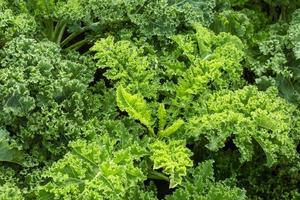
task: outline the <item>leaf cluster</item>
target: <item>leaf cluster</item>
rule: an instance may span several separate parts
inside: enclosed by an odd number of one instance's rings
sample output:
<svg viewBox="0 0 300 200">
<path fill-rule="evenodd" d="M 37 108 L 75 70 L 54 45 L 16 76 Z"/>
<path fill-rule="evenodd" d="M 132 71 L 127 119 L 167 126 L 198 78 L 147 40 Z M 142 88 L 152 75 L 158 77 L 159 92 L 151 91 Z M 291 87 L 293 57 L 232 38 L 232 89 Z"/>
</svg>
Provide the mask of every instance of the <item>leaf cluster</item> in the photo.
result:
<svg viewBox="0 0 300 200">
<path fill-rule="evenodd" d="M 155 200 L 159 199 L 172 200 L 193 199 L 210 200 L 233 200 L 254 199 L 295 200 L 300 198 L 299 154 L 300 140 L 299 86 L 300 42 L 300 5 L 298 0 L 154 0 L 0 0 L 0 199 L 45 199 Z"/>
</svg>

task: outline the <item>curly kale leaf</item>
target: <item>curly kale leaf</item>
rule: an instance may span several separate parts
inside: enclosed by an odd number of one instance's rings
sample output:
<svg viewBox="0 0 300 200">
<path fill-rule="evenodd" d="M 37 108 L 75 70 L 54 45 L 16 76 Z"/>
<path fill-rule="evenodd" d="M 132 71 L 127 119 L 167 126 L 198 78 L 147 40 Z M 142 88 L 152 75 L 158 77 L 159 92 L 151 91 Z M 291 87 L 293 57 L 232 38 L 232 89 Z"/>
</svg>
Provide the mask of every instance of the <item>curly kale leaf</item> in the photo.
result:
<svg viewBox="0 0 300 200">
<path fill-rule="evenodd" d="M 14 200 L 23 200 L 25 199 L 23 194 L 24 194 L 22 189 L 20 189 L 19 185 L 19 181 L 16 177 L 15 179 L 16 174 L 15 173 L 12 169 L 1 166 L 0 171 L 0 199 L 3 200 L 9 199 Z"/>
<path fill-rule="evenodd" d="M 153 143 L 150 146 L 152 154 L 150 157 L 154 164 L 153 169 L 162 169 L 163 172 L 170 176 L 170 188 L 173 188 L 181 184 L 182 178 L 187 175 L 187 168 L 193 166 L 193 162 L 190 158 L 192 154 L 190 150 L 185 147 L 184 141 L 176 140 L 171 140 L 167 142 L 158 140 Z"/>
<path fill-rule="evenodd" d="M 237 36 L 242 39 L 244 38 L 251 39 L 252 36 L 253 38 L 253 33 L 255 28 L 252 21 L 251 22 L 246 13 L 230 10 L 226 10 L 224 11 L 216 14 L 213 22 L 210 27 L 213 30 L 218 33 L 223 32 L 227 32 Z"/>
<path fill-rule="evenodd" d="M 212 10 L 215 5 L 215 1 L 200 0 L 202 1 L 189 0 L 185 0 L 181 1 L 177 0 L 158 0 L 160 1 L 151 2 L 140 6 L 139 9 L 132 10 L 129 16 L 133 23 L 137 24 L 142 34 L 147 36 L 151 36 L 155 35 L 162 36 L 166 35 L 168 36 L 172 35 L 177 32 L 177 26 L 182 25 L 188 26 L 196 22 L 201 23 L 206 26 L 211 23 L 213 14 Z"/>
<path fill-rule="evenodd" d="M 140 10 L 134 10 L 133 12 L 129 14 L 131 21 L 135 24 L 140 27 L 140 31 L 141 31 L 143 35 L 149 36 L 156 35 L 162 36 L 165 35 L 169 35 L 173 34 L 176 30 L 177 26 L 179 26 L 180 22 L 177 16 L 177 12 L 176 7 L 172 6 L 170 6 L 167 0 L 159 0 L 157 1 L 153 1 L 145 5 L 141 5 L 141 8 Z M 139 13 L 141 11 L 143 12 Z"/>
<path fill-rule="evenodd" d="M 154 122 L 151 116 L 151 111 L 148 107 L 146 101 L 141 97 L 137 95 L 132 95 L 125 90 L 121 85 L 117 89 L 117 103 L 121 111 L 125 111 L 129 113 L 129 115 L 138 120 L 144 125 L 148 128 L 149 131 L 153 136 L 154 132 L 152 128 Z"/>
<path fill-rule="evenodd" d="M 266 30 L 258 33 L 258 40 L 256 41 L 258 45 L 260 56 L 255 58 L 258 61 L 254 61 L 252 70 L 253 69 L 257 76 L 269 75 L 274 76 L 279 75 L 288 76 L 289 74 L 287 67 L 287 58 L 284 52 L 288 44 L 288 40 L 286 34 L 287 24 L 276 24 L 271 26 Z"/>
<path fill-rule="evenodd" d="M 18 187 L 13 184 L 9 183 L 4 183 L 6 184 L 0 185 L 0 199 L 6 200 L 4 199 L 19 200 L 24 200 L 24 198 L 21 191 Z"/>
<path fill-rule="evenodd" d="M 59 146 L 63 147 L 67 137 L 71 138 L 79 136 L 81 127 L 85 124 L 87 120 L 96 116 L 98 112 L 97 106 L 101 105 L 101 101 L 97 101 L 88 90 L 89 84 L 92 80 L 96 68 L 89 58 L 81 56 L 76 53 L 70 52 L 66 54 L 61 54 L 61 49 L 54 43 L 47 41 L 38 42 L 35 40 L 22 37 L 17 37 L 10 42 L 0 51 L 1 61 L 0 78 L 1 76 L 0 89 L 1 93 L 0 98 L 2 102 L 0 106 L 1 112 L 0 117 L 0 121 L 3 126 L 10 127 L 9 130 L 23 146 L 25 149 L 29 148 L 33 150 L 41 145 L 54 153 L 59 153 Z M 41 137 L 38 142 L 34 140 Z M 50 142 L 56 140 L 55 144 Z M 41 152 L 35 151 L 39 154 Z"/>
<path fill-rule="evenodd" d="M 225 88 L 238 88 L 244 84 L 243 79 L 241 78 L 243 70 L 241 63 L 244 55 L 242 42 L 238 38 L 227 33 L 221 33 L 217 35 L 200 25 L 196 25 L 196 34 L 176 35 L 171 38 L 178 44 L 178 48 L 181 49 L 183 55 L 187 57 L 190 62 L 190 66 L 182 75 L 179 79 L 175 89 L 176 93 L 176 101 L 177 106 L 188 108 L 186 105 L 190 104 L 193 98 L 198 97 L 204 93 Z"/>
<path fill-rule="evenodd" d="M 293 14 L 293 17 L 289 27 L 288 34 L 288 36 L 293 46 L 293 51 L 296 59 L 300 59 L 300 24 L 300 10 L 296 10 Z"/>
<path fill-rule="evenodd" d="M 9 134 L 9 132 L 4 129 L 1 128 L 0 131 L 0 162 L 9 162 L 21 165 L 23 165 L 25 160 L 25 154 L 20 150 L 19 150 L 17 145 L 12 143 L 12 141 L 10 141 Z"/>
<path fill-rule="evenodd" d="M 266 156 L 268 166 L 272 165 L 282 158 L 291 159 L 295 158 L 296 154 L 296 146 L 294 130 L 297 117 L 295 117 L 296 109 L 293 105 L 288 104 L 285 100 L 277 96 L 277 91 L 271 88 L 265 92 L 258 91 L 255 87 L 249 86 L 233 92 L 227 90 L 214 93 L 206 103 L 206 110 L 201 117 L 196 117 L 191 119 L 187 133 L 192 133 L 197 138 L 202 135 L 207 138 L 209 142 L 207 146 L 211 151 L 216 151 L 223 147 L 226 141 L 231 138 L 241 154 L 241 161 L 248 161 L 252 159 L 255 151 L 255 143 L 258 143 L 263 150 Z"/>
<path fill-rule="evenodd" d="M 140 92 L 143 96 L 148 97 L 156 97 L 156 92 L 159 85 L 159 81 L 156 77 L 155 70 L 157 66 L 155 59 L 152 55 L 144 55 L 144 48 L 139 48 L 131 42 L 123 40 L 116 42 L 114 41 L 113 37 L 107 37 L 109 38 L 98 40 L 91 50 L 96 51 L 95 57 L 98 61 L 98 66 L 101 68 L 108 68 L 104 74 L 106 78 L 112 81 L 118 81 L 119 84 L 126 85 L 127 88 L 136 93 Z"/>
<path fill-rule="evenodd" d="M 188 199 L 195 200 L 193 199 L 210 200 L 216 199 L 233 200 L 241 200 L 246 199 L 245 191 L 239 188 L 228 185 L 226 181 L 220 182 L 215 181 L 214 177 L 213 166 L 213 161 L 209 160 L 199 164 L 196 168 L 189 170 L 188 175 L 184 179 L 182 183 L 176 191 L 171 195 L 167 196 L 166 200 L 175 200 Z"/>
<path fill-rule="evenodd" d="M 34 19 L 35 18 L 28 14 L 30 13 L 22 12 L 21 13 L 20 9 L 14 9 L 10 8 L 7 4 L 1 5 L 0 3 L 0 47 L 1 47 L 7 42 L 20 35 L 33 35 L 33 34 L 36 30 L 36 23 Z"/>
<path fill-rule="evenodd" d="M 271 86 L 278 86 L 281 95 L 289 101 L 298 105 L 299 101 L 298 74 L 299 59 L 298 58 L 298 40 L 299 36 L 298 31 L 299 27 L 298 10 L 291 14 L 291 20 L 288 24 L 287 21 L 281 21 L 277 23 L 269 25 L 267 24 L 254 34 L 251 40 L 248 40 L 248 49 L 246 59 L 246 67 L 256 74 L 253 77 L 259 88 L 263 90 Z"/>
<path fill-rule="evenodd" d="M 44 175 L 45 179 L 48 180 L 46 184 L 38 187 L 36 191 L 37 197 L 43 199 L 47 198 L 58 199 L 64 198 L 73 199 L 83 198 L 88 199 L 124 199 L 127 192 L 133 189 L 146 178 L 141 170 L 135 165 L 135 161 L 138 161 L 143 154 L 141 149 L 136 152 L 137 148 L 141 148 L 133 144 L 124 149 L 120 149 L 116 148 L 116 140 L 106 135 L 102 135 L 93 141 L 89 142 L 82 140 L 73 141 L 70 145 L 71 151 L 65 155 L 62 159 L 52 165 L 48 171 Z"/>
</svg>

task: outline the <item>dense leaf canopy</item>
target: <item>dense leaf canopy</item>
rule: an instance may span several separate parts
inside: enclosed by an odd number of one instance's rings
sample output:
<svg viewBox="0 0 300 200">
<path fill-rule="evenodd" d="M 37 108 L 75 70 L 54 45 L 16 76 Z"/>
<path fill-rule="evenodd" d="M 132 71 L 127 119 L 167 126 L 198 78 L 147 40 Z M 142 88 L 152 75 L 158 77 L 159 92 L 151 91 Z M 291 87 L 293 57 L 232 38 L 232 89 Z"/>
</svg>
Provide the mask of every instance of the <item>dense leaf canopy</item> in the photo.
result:
<svg viewBox="0 0 300 200">
<path fill-rule="evenodd" d="M 300 0 L 63 0 L 0 0 L 0 200 L 62 200 L 159 200 L 242 200 L 246 199 L 263 200 L 300 200 Z"/>
</svg>

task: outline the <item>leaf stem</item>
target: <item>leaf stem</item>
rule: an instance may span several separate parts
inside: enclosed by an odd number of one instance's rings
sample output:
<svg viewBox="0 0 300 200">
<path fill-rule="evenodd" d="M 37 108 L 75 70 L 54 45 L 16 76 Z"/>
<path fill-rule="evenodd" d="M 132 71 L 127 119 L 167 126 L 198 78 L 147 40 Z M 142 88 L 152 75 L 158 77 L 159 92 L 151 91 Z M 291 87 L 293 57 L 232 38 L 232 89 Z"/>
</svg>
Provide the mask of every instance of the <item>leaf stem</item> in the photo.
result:
<svg viewBox="0 0 300 200">
<path fill-rule="evenodd" d="M 46 35 L 49 40 L 52 41 L 53 41 L 53 35 L 54 33 L 53 28 L 54 30 L 53 26 L 53 22 L 51 20 L 47 19 L 46 20 L 45 18 L 44 23 L 46 29 L 47 30 L 43 31 L 44 35 Z"/>
<path fill-rule="evenodd" d="M 66 48 L 68 50 L 77 50 L 78 49 L 88 42 L 88 40 L 86 39 L 79 41 L 72 45 Z"/>
<path fill-rule="evenodd" d="M 61 42 L 61 47 L 65 46 L 67 44 L 72 40 L 79 35 L 84 32 L 84 28 L 82 28 L 78 31 L 74 32 L 71 34 Z"/>
<path fill-rule="evenodd" d="M 72 40 L 82 33 L 90 29 L 94 26 L 96 26 L 100 24 L 98 23 L 93 23 L 89 25 L 79 29 L 79 30 L 74 32 L 71 34 L 61 42 L 61 47 L 65 46 L 66 45 Z"/>
<path fill-rule="evenodd" d="M 150 127 L 148 127 L 149 132 L 151 137 L 155 137 L 155 135 L 154 130 Z"/>
<path fill-rule="evenodd" d="M 169 178 L 165 175 L 162 173 L 155 171 L 151 171 L 148 176 L 148 178 L 159 180 L 163 180 L 169 182 Z"/>
<path fill-rule="evenodd" d="M 59 21 L 56 26 L 55 28 L 54 35 L 54 39 L 57 44 L 60 44 L 62 37 L 64 33 L 66 27 L 66 23 L 62 21 Z"/>
</svg>

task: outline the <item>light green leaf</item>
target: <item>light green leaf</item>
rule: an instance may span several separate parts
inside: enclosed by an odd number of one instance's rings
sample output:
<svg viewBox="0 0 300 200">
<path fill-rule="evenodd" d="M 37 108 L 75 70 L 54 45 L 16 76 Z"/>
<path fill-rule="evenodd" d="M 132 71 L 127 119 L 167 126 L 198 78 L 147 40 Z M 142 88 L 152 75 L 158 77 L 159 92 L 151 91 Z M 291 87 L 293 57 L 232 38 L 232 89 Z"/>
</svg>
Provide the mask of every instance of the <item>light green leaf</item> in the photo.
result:
<svg viewBox="0 0 300 200">
<path fill-rule="evenodd" d="M 88 142 L 84 140 L 77 140 L 71 143 L 71 151 L 68 153 L 61 159 L 52 165 L 44 174 L 46 184 L 39 186 L 36 192 L 38 199 L 42 198 L 46 199 L 51 197 L 52 195 L 59 199 L 114 199 L 118 200 L 124 199 L 128 191 L 137 189 L 138 185 L 146 179 L 146 177 L 139 167 L 135 166 L 135 161 L 140 159 L 138 155 L 133 154 L 133 148 L 143 148 L 134 144 L 123 149 L 117 149 L 116 140 L 108 135 L 102 135 L 101 137 L 95 138 L 93 142 Z"/>
<path fill-rule="evenodd" d="M 154 135 L 154 132 L 152 126 L 154 122 L 151 116 L 151 111 L 148 106 L 146 102 L 143 98 L 138 95 L 133 95 L 129 93 L 121 86 L 120 85 L 117 89 L 117 104 L 121 111 L 126 111 L 129 115 L 135 119 L 140 121 L 141 123 L 147 127 L 151 135 Z"/>
<path fill-rule="evenodd" d="M 171 135 L 177 131 L 184 123 L 185 122 L 181 119 L 176 120 L 171 126 L 170 126 L 164 130 L 159 132 L 159 136 L 162 137 L 167 137 Z"/>
<path fill-rule="evenodd" d="M 166 124 L 166 116 L 167 114 L 165 109 L 164 104 L 160 104 L 158 110 L 157 115 L 159 122 L 159 129 L 160 131 L 163 130 Z"/>
<path fill-rule="evenodd" d="M 218 199 L 227 200 L 246 200 L 245 190 L 229 185 L 225 181 L 219 182 L 221 181 L 215 181 L 214 175 L 213 164 L 213 160 L 208 160 L 201 163 L 196 167 L 190 170 L 188 174 L 184 179 L 182 183 L 172 194 L 167 196 L 165 200 L 180 200 L 184 199 L 195 200 L 220 200 Z"/>
<path fill-rule="evenodd" d="M 167 142 L 156 140 L 151 146 L 152 155 L 150 157 L 154 164 L 153 169 L 162 169 L 164 173 L 170 176 L 170 188 L 173 188 L 180 184 L 182 180 L 182 177 L 186 176 L 188 167 L 192 167 L 193 163 L 190 157 L 192 153 L 185 145 L 184 141 L 180 140 L 174 140 Z"/>
</svg>

